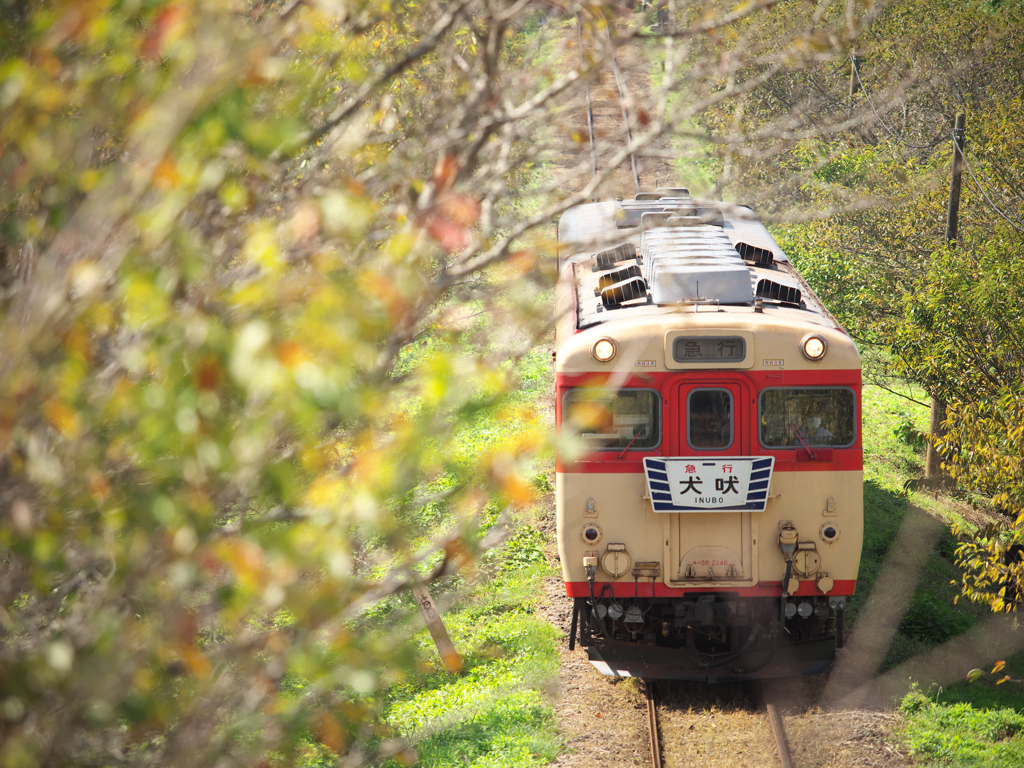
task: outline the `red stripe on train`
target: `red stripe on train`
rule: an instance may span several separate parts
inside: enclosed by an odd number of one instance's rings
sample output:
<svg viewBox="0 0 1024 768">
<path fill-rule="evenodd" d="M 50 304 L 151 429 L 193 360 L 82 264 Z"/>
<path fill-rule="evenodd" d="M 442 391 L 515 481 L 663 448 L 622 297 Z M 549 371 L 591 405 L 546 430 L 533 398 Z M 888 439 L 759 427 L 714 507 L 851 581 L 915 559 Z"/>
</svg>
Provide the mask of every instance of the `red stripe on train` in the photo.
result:
<svg viewBox="0 0 1024 768">
<path fill-rule="evenodd" d="M 859 450 L 840 451 L 835 450 L 830 460 L 797 460 L 791 450 L 784 456 L 781 451 L 774 452 L 762 451 L 749 455 L 758 456 L 776 456 L 773 472 L 820 472 L 859 471 L 863 469 L 863 458 Z M 662 452 L 645 452 L 637 456 L 621 460 L 564 462 L 556 459 L 556 472 L 564 474 L 612 474 L 616 473 L 644 475 L 644 468 L 640 459 L 644 456 L 663 457 Z M 694 452 L 693 455 L 713 455 Z"/>
<path fill-rule="evenodd" d="M 627 450 L 595 451 L 582 460 L 567 463 L 560 454 L 556 456 L 556 471 L 562 473 L 595 474 L 644 473 L 642 459 L 646 456 L 659 457 L 667 455 L 666 437 L 677 428 L 674 423 L 679 414 L 667 398 L 670 388 L 681 382 L 688 384 L 717 378 L 746 379 L 755 398 L 763 389 L 779 387 L 836 386 L 848 387 L 856 393 L 858 410 L 861 405 L 861 373 L 860 369 L 816 370 L 802 369 L 773 371 L 713 370 L 660 372 L 626 375 L 624 379 L 615 383 L 620 387 L 636 387 L 658 390 L 666 409 L 665 428 L 661 445 L 650 451 Z M 753 450 L 743 455 L 776 457 L 774 472 L 814 472 L 861 471 L 863 467 L 861 435 L 859 429 L 854 444 L 845 448 L 816 448 L 814 457 L 796 449 L 766 449 L 758 443 L 755 430 L 750 436 Z M 602 386 L 617 374 L 603 373 L 556 374 L 556 424 L 560 430 L 562 400 L 567 390 L 581 386 Z M 722 451 L 697 451 L 686 449 L 677 455 L 736 455 L 734 446 Z M 748 427 L 756 430 L 756 421 Z"/>
<path fill-rule="evenodd" d="M 659 582 L 651 583 L 596 582 L 594 586 L 594 595 L 601 597 L 612 596 L 622 598 L 645 597 L 682 597 L 688 594 L 716 592 L 735 593 L 742 597 L 779 597 L 781 593 L 781 584 L 777 582 L 760 583 L 756 586 L 741 588 L 717 587 L 673 588 Z M 589 582 L 565 582 L 567 597 L 589 598 L 591 594 Z M 854 594 L 856 580 L 835 580 L 834 587 L 827 595 L 831 596 L 848 596 Z M 791 596 L 823 596 L 813 580 L 801 580 L 799 590 Z"/>
<path fill-rule="evenodd" d="M 666 372 L 627 372 L 623 373 L 601 372 L 570 373 L 555 372 L 556 387 L 599 386 L 614 380 L 616 387 L 636 387 L 660 390 L 667 384 L 679 381 L 700 381 L 722 377 L 743 377 L 755 384 L 758 390 L 770 387 L 831 386 L 847 386 L 859 388 L 862 379 L 860 368 L 848 369 L 788 369 L 754 371 L 730 369 L 687 370 Z"/>
</svg>

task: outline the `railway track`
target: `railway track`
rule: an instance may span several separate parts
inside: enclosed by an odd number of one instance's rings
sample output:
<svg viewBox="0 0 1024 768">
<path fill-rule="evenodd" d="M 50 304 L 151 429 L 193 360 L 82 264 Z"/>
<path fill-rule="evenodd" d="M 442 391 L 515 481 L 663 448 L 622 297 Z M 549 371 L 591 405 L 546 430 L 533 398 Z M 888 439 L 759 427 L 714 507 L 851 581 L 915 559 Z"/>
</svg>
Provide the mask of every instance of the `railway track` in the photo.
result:
<svg viewBox="0 0 1024 768">
<path fill-rule="evenodd" d="M 769 719 L 777 751 L 782 768 L 794 768 L 788 742 L 786 738 L 781 716 L 770 692 L 762 687 L 760 693 L 760 697 Z M 665 768 L 662 755 L 661 742 L 658 714 L 658 704 L 655 694 L 653 680 L 644 680 L 647 707 L 651 762 L 652 768 Z M 685 686 L 687 683 L 677 683 L 676 685 Z"/>
<path fill-rule="evenodd" d="M 608 147 L 599 151 L 597 137 L 599 133 L 617 133 L 621 142 L 625 143 L 630 152 L 628 181 L 622 177 L 611 182 L 613 186 L 634 188 L 636 192 L 641 191 L 642 177 L 637 158 L 633 151 L 633 140 L 627 103 L 627 89 L 626 76 L 615 54 L 615 44 L 606 28 L 609 46 L 608 67 L 597 73 L 596 89 L 602 95 L 596 96 L 589 85 L 586 90 L 586 123 L 589 141 L 589 151 L 593 176 L 597 175 L 603 164 L 602 154 L 608 152 Z M 645 688 L 651 765 L 655 768 L 664 768 L 664 761 L 659 730 L 658 705 L 653 681 L 644 679 L 643 686 Z M 763 688 L 760 697 L 771 724 L 777 751 L 783 768 L 792 768 L 792 762 L 780 716 L 774 702 L 766 698 Z M 585 64 L 584 49 L 586 45 L 578 14 L 576 20 L 576 33 L 581 59 Z M 618 131 L 610 131 L 608 127 L 617 120 L 621 121 Z M 607 87 L 614 82 L 614 89 Z M 673 685 L 688 685 L 682 682 Z M 654 180 L 659 176 L 655 171 Z"/>
<path fill-rule="evenodd" d="M 651 191 L 660 186 L 672 186 L 677 173 L 664 157 L 672 151 L 669 138 L 660 138 L 641 150 L 633 151 L 635 146 L 636 112 L 652 112 L 654 105 L 648 98 L 655 84 L 647 73 L 647 64 L 638 64 L 645 56 L 636 41 L 616 41 L 611 34 L 612 25 L 585 25 L 577 14 L 575 28 L 569 31 L 562 44 L 575 47 L 586 78 L 585 101 L 574 115 L 572 125 L 585 139 L 573 163 L 589 165 L 590 175 L 609 174 L 603 183 L 599 197 L 610 199 L 616 197 L 630 197 L 644 189 Z M 611 156 L 623 148 L 631 150 L 627 160 L 614 169 L 610 165 Z M 584 177 L 576 177 L 569 182 L 570 188 L 586 182 Z"/>
</svg>

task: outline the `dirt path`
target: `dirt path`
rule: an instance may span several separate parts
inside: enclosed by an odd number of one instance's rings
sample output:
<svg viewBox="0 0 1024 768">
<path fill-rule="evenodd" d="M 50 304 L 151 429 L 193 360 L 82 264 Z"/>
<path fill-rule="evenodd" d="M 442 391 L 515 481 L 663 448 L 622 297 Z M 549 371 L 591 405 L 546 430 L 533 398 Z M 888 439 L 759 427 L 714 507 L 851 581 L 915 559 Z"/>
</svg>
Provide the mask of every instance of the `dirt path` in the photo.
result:
<svg viewBox="0 0 1024 768">
<path fill-rule="evenodd" d="M 553 577 L 545 580 L 545 591 L 548 601 L 541 611 L 543 616 L 562 631 L 564 639 L 560 648 L 560 668 L 555 705 L 558 726 L 565 739 L 568 749 L 553 765 L 563 768 L 610 768 L 614 766 L 650 766 L 646 727 L 646 703 L 637 680 L 603 677 L 593 668 L 580 648 L 570 652 L 567 643 L 571 618 L 571 601 L 566 598 L 561 578 Z"/>
<path fill-rule="evenodd" d="M 557 723 L 569 749 L 552 764 L 564 768 L 600 768 L 649 766 L 645 700 L 638 680 L 604 677 L 589 664 L 582 649 L 567 650 L 572 608 L 559 577 L 545 580 L 546 602 L 540 614 L 561 631 L 560 668 L 554 703 Z M 770 724 L 754 684 L 713 685 L 664 681 L 656 684 L 664 765 L 668 768 L 698 764 L 705 768 L 757 768 L 778 765 Z M 853 710 L 822 711 L 818 704 L 828 673 L 819 676 L 772 681 L 769 685 L 782 713 L 794 764 L 802 768 L 900 768 L 912 764 L 906 754 L 892 745 L 892 734 L 900 718 L 892 712 Z"/>
<path fill-rule="evenodd" d="M 552 764 L 561 768 L 621 768 L 650 765 L 645 700 L 638 680 L 602 676 L 590 664 L 583 649 L 567 650 L 572 608 L 559 577 L 545 580 L 546 603 L 539 609 L 542 616 L 562 632 L 559 675 L 554 700 L 557 723 L 569 749 Z M 770 724 L 755 684 L 716 685 L 663 681 L 656 684 L 664 768 L 701 764 L 702 768 L 758 768 L 779 765 Z M 804 768 L 902 768 L 911 764 L 906 754 L 892 745 L 892 734 L 900 719 L 892 712 L 856 710 L 823 711 L 818 704 L 829 677 L 827 673 L 818 676 L 771 681 L 767 684 L 783 716 L 794 765 Z"/>
</svg>

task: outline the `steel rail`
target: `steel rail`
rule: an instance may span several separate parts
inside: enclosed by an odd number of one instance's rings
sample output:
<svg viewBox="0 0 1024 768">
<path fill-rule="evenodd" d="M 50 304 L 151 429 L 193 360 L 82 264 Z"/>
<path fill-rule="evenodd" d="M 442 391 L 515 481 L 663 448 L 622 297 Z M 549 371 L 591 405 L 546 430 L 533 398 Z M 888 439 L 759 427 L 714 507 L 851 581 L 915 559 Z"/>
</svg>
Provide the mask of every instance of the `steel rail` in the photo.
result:
<svg viewBox="0 0 1024 768">
<path fill-rule="evenodd" d="M 651 751 L 651 760 L 652 768 L 662 768 L 662 762 L 660 748 L 656 710 L 656 704 L 653 689 L 653 681 L 645 678 L 644 682 L 647 704 Z"/>
<path fill-rule="evenodd" d="M 594 131 L 594 119 L 590 87 L 587 83 L 585 90 L 586 94 L 588 127 L 592 164 L 592 177 L 596 178 L 598 174 L 598 167 Z M 582 26 L 578 12 L 575 15 L 579 46 L 579 50 L 581 62 L 581 71 L 586 68 L 586 61 L 584 55 L 584 43 L 582 33 Z"/>
<path fill-rule="evenodd" d="M 773 701 L 767 701 L 766 706 L 783 768 L 793 768 L 792 761 L 781 718 Z"/>
<path fill-rule="evenodd" d="M 632 136 L 629 115 L 626 105 L 624 88 L 622 83 L 621 74 L 615 55 L 615 44 L 609 26 L 606 21 L 605 29 L 608 36 L 612 66 L 619 95 L 619 99 L 624 121 L 627 141 L 636 190 L 639 194 L 641 188 L 633 146 Z"/>
</svg>

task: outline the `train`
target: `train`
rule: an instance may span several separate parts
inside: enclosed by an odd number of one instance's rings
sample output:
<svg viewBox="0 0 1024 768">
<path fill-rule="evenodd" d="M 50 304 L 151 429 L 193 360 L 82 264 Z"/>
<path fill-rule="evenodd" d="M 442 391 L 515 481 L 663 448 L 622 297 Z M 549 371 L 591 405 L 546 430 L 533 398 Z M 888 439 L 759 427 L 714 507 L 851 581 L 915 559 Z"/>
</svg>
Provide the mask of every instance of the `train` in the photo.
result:
<svg viewBox="0 0 1024 768">
<path fill-rule="evenodd" d="M 863 537 L 863 465 L 861 431 L 861 358 L 855 342 L 809 287 L 751 207 L 692 198 L 686 188 L 668 187 L 622 199 L 584 203 L 567 209 L 558 220 L 559 263 L 555 295 L 556 540 L 567 597 L 573 601 L 569 649 L 580 646 L 600 673 L 617 676 L 719 682 L 814 674 L 827 670 L 843 640 L 843 612 L 855 590 Z"/>
</svg>

